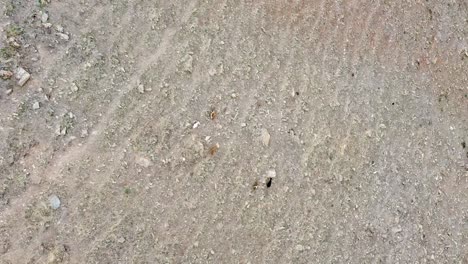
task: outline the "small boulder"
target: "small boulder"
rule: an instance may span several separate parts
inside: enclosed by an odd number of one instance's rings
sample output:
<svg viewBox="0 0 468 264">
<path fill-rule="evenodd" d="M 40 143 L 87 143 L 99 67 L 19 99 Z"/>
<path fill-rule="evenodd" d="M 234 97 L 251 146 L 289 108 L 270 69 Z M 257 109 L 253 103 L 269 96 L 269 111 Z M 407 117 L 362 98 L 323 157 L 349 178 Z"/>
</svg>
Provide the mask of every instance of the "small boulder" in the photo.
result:
<svg viewBox="0 0 468 264">
<path fill-rule="evenodd" d="M 28 80 L 29 80 L 31 76 L 24 68 L 20 67 L 19 67 L 16 72 L 15 76 L 18 81 L 17 84 L 20 86 L 24 86 Z"/>
</svg>

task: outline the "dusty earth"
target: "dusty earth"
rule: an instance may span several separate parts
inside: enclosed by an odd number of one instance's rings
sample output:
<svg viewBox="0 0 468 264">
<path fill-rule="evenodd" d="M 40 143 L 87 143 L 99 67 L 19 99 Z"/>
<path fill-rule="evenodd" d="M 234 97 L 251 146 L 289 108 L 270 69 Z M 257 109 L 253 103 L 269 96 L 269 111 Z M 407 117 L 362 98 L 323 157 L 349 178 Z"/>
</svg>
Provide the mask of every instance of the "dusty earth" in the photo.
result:
<svg viewBox="0 0 468 264">
<path fill-rule="evenodd" d="M 4 78 L 0 83 L 0 263 L 378 263 L 468 263 L 468 2 L 464 0 L 391 1 L 287 0 L 279 1 L 109 0 L 2 0 L 0 4 L 0 66 Z M 32 75 L 22 87 L 14 75 L 20 67 Z"/>
</svg>

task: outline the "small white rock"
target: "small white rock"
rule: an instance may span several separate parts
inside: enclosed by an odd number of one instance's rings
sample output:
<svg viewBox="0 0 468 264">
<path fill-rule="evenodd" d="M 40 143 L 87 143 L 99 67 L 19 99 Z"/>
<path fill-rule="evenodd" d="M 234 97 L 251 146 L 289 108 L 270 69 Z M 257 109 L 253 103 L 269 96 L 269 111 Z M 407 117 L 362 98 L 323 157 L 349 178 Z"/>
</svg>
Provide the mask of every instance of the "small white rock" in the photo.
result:
<svg viewBox="0 0 468 264">
<path fill-rule="evenodd" d="M 137 164 L 145 168 L 147 168 L 153 165 L 153 163 L 148 159 L 144 157 L 137 157 L 135 161 Z"/>
<path fill-rule="evenodd" d="M 270 178 L 275 178 L 276 176 L 276 171 L 275 169 L 271 169 L 267 171 L 267 177 Z"/>
<path fill-rule="evenodd" d="M 123 237 L 121 237 L 116 241 L 121 244 L 125 242 L 127 240 Z"/>
<path fill-rule="evenodd" d="M 232 93 L 231 96 L 231 98 L 234 98 L 232 99 L 237 98 L 237 94 L 236 93 Z"/>
<path fill-rule="evenodd" d="M 199 123 L 201 122 L 197 121 L 193 124 L 192 128 L 193 126 L 193 129 L 195 129 L 201 124 Z"/>
<path fill-rule="evenodd" d="M 35 102 L 32 107 L 35 111 L 36 110 L 40 108 L 40 103 L 39 102 Z"/>
<path fill-rule="evenodd" d="M 192 73 L 193 69 L 193 56 L 190 54 L 188 54 L 182 58 L 183 68 L 184 71 L 188 73 Z"/>
<path fill-rule="evenodd" d="M 69 35 L 64 33 L 57 33 L 55 34 L 64 40 L 68 41 L 69 39 Z"/>
<path fill-rule="evenodd" d="M 248 125 L 245 123 L 241 123 L 241 127 L 246 127 Z"/>
<path fill-rule="evenodd" d="M 81 132 L 81 133 L 80 137 L 83 138 L 87 137 L 88 135 L 88 130 L 87 129 L 83 129 Z"/>
<path fill-rule="evenodd" d="M 372 136 L 372 131 L 370 130 L 366 130 L 365 133 L 367 137 L 371 138 Z"/>
<path fill-rule="evenodd" d="M 72 82 L 71 87 L 72 92 L 76 92 L 80 89 L 79 88 L 74 82 L 73 84 Z"/>
<path fill-rule="evenodd" d="M 261 132 L 261 139 L 264 146 L 269 146 L 271 136 L 270 135 L 267 129 L 263 128 Z"/>
<path fill-rule="evenodd" d="M 49 204 L 51 208 L 55 210 L 59 208 L 61 204 L 61 202 L 57 195 L 51 195 L 49 198 Z"/>
<path fill-rule="evenodd" d="M 22 87 L 22 85 L 23 87 L 30 78 L 30 74 L 29 73 L 25 73 L 19 80 L 17 84 Z"/>
<path fill-rule="evenodd" d="M 145 89 L 143 85 L 141 84 L 139 84 L 137 88 L 139 93 L 142 94 L 145 92 Z"/>
<path fill-rule="evenodd" d="M 19 67 L 16 70 L 15 74 L 15 78 L 18 80 L 26 73 L 28 72 L 24 69 L 25 68 Z"/>
<path fill-rule="evenodd" d="M 60 135 L 64 136 L 65 135 L 67 134 L 67 127 L 64 127 L 60 129 Z"/>
<path fill-rule="evenodd" d="M 55 27 L 58 32 L 63 33 L 64 32 L 64 28 L 60 25 L 56 25 L 56 27 Z"/>
<path fill-rule="evenodd" d="M 47 12 L 43 12 L 41 17 L 41 21 L 42 23 L 46 23 L 48 20 L 49 16 Z"/>
<path fill-rule="evenodd" d="M 299 244 L 297 245 L 296 245 L 295 249 L 298 251 L 303 251 L 304 250 L 304 246 L 303 246 Z"/>
<path fill-rule="evenodd" d="M 52 24 L 50 23 L 43 23 L 43 26 L 46 28 L 51 28 L 52 26 Z"/>
<path fill-rule="evenodd" d="M 31 76 L 24 68 L 20 67 L 19 67 L 16 72 L 15 76 L 18 81 L 17 85 L 18 84 L 20 86 L 24 86 L 28 80 L 29 80 Z"/>
<path fill-rule="evenodd" d="M 10 89 L 6 90 L 6 95 L 10 95 L 13 91 L 13 89 Z"/>
</svg>

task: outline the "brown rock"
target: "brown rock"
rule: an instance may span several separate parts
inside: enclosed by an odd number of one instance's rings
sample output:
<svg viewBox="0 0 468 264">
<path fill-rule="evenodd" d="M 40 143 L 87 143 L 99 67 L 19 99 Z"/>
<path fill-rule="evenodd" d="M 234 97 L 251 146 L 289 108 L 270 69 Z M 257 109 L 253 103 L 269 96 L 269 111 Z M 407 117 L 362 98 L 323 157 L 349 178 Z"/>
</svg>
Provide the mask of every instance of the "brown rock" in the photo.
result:
<svg viewBox="0 0 468 264">
<path fill-rule="evenodd" d="M 10 79 L 13 75 L 14 74 L 10 71 L 4 70 L 0 70 L 0 77 L 3 79 Z"/>
</svg>

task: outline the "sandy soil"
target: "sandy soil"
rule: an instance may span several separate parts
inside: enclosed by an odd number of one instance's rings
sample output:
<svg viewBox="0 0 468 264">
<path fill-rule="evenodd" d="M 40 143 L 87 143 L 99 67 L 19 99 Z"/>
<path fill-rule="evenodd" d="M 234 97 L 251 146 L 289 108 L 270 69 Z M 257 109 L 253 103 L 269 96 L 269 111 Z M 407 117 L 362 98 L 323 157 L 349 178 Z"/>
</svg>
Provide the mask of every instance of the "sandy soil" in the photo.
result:
<svg viewBox="0 0 468 264">
<path fill-rule="evenodd" d="M 0 5 L 0 68 L 3 78 L 0 83 L 0 263 L 378 263 L 468 263 L 468 54 L 468 4 L 467 0 L 427 1 L 286 0 L 282 1 L 120 0 L 107 1 L 89 0 L 1 0 Z M 22 87 L 15 75 L 21 67 L 32 76 L 27 80 Z"/>
</svg>

